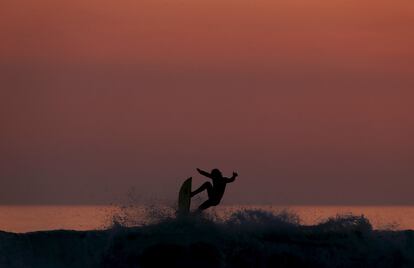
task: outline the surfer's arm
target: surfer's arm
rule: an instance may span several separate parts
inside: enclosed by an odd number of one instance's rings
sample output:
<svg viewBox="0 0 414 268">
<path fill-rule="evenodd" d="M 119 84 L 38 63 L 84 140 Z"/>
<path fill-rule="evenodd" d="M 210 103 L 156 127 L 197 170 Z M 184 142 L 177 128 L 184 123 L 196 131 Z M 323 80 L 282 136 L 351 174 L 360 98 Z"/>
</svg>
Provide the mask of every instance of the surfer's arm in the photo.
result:
<svg viewBox="0 0 414 268">
<path fill-rule="evenodd" d="M 225 179 L 227 183 L 230 183 L 236 180 L 234 179 L 239 175 L 235 172 L 233 172 L 233 174 L 231 178 L 225 178 Z"/>
<path fill-rule="evenodd" d="M 209 178 L 211 178 L 211 174 L 198 168 L 197 169 L 197 170 L 200 174 Z"/>
</svg>

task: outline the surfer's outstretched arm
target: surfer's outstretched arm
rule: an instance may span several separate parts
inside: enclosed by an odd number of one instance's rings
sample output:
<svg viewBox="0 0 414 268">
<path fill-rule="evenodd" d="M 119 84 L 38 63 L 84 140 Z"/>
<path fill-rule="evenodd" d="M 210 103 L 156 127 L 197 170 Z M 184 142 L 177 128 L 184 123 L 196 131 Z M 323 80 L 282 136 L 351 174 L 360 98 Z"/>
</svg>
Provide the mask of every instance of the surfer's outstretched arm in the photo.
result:
<svg viewBox="0 0 414 268">
<path fill-rule="evenodd" d="M 211 174 L 198 168 L 197 169 L 197 170 L 200 174 L 209 178 L 211 178 Z"/>
<path fill-rule="evenodd" d="M 226 178 L 223 179 L 225 179 L 227 183 L 231 183 L 231 182 L 235 181 L 235 180 L 238 175 L 236 172 L 233 172 L 233 174 L 231 178 L 224 177 Z"/>
</svg>

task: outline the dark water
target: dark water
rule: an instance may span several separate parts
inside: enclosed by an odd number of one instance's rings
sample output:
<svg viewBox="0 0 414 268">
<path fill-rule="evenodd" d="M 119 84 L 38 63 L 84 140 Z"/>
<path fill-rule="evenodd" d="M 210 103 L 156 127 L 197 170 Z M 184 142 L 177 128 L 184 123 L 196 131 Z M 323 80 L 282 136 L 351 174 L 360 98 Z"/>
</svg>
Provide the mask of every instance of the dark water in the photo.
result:
<svg viewBox="0 0 414 268">
<path fill-rule="evenodd" d="M 277 267 L 414 267 L 414 231 L 383 231 L 374 230 L 368 219 L 362 216 L 345 216 L 332 218 L 315 225 L 301 225 L 297 215 L 286 212 L 273 213 L 261 210 L 241 210 L 231 214 L 225 219 L 217 218 L 209 214 L 178 218 L 171 216 L 159 217 L 151 223 L 136 227 L 124 227 L 121 222 L 115 222 L 111 229 L 96 231 L 52 231 L 21 234 L 9 233 L 0 233 L 0 267 L 121 267 Z"/>
</svg>

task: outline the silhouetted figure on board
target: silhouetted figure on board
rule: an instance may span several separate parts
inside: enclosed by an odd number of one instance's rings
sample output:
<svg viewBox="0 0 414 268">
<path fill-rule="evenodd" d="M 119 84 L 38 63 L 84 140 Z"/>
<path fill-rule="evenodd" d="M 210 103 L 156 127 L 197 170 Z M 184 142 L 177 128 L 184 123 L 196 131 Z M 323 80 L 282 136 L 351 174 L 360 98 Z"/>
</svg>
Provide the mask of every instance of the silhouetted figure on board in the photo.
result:
<svg viewBox="0 0 414 268">
<path fill-rule="evenodd" d="M 238 175 L 235 171 L 231 178 L 224 177 L 219 169 L 214 169 L 209 173 L 197 168 L 197 171 L 202 175 L 212 179 L 213 183 L 207 182 L 203 184 L 197 189 L 191 193 L 191 197 L 192 197 L 205 190 L 207 190 L 208 197 L 209 199 L 200 205 L 198 209 L 201 211 L 206 209 L 212 206 L 215 206 L 219 204 L 224 194 L 227 183 L 233 182 Z"/>
</svg>

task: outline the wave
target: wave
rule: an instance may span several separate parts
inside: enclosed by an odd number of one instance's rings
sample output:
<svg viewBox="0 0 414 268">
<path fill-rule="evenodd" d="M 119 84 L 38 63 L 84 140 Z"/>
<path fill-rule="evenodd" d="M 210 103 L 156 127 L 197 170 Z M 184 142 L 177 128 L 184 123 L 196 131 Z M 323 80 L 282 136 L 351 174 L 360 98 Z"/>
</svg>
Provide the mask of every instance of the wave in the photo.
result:
<svg viewBox="0 0 414 268">
<path fill-rule="evenodd" d="M 275 213 L 259 210 L 243 210 L 231 214 L 225 220 L 210 214 L 201 214 L 178 218 L 170 213 L 138 227 L 130 227 L 118 221 L 109 229 L 98 231 L 52 231 L 21 234 L 0 232 L 0 267 L 120 267 L 258 267 L 414 267 L 414 231 L 373 230 L 369 221 L 363 216 L 346 215 L 330 218 L 318 224 L 309 226 L 301 225 L 299 217 L 286 211 Z"/>
</svg>

